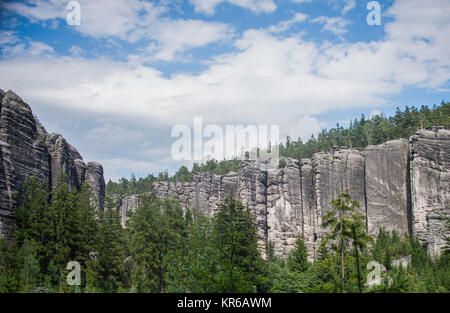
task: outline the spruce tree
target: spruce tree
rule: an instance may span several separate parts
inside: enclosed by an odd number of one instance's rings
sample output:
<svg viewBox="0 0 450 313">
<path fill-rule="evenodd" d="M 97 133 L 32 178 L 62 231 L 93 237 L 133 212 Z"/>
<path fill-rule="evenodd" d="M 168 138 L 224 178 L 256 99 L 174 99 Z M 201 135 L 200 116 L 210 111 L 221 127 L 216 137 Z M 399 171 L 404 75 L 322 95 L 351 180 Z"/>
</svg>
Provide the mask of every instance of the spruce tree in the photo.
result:
<svg viewBox="0 0 450 313">
<path fill-rule="evenodd" d="M 295 245 L 293 249 L 290 253 L 288 259 L 288 265 L 291 271 L 298 272 L 303 272 L 307 270 L 309 266 L 307 248 L 301 236 L 299 235 L 295 243 Z"/>
<path fill-rule="evenodd" d="M 358 288 L 360 292 L 362 291 L 360 267 L 360 250 L 366 247 L 367 243 L 373 240 L 366 233 L 364 221 L 364 217 L 357 212 L 361 205 L 356 200 L 352 200 L 349 194 L 345 193 L 341 193 L 338 198 L 332 201 L 331 203 L 335 211 L 328 212 L 324 217 L 322 223 L 322 227 L 329 230 L 326 240 L 331 240 L 333 249 L 340 254 L 341 280 L 341 292 L 344 292 L 345 284 L 345 255 L 351 242 L 353 245 L 353 250 L 355 254 L 356 268 L 358 284 Z"/>
<path fill-rule="evenodd" d="M 213 221 L 213 238 L 216 249 L 219 251 L 219 258 L 218 263 L 219 267 L 220 287 L 220 292 L 245 292 L 254 291 L 263 287 L 260 280 L 263 273 L 263 262 L 258 250 L 258 242 L 257 233 L 253 217 L 249 208 L 245 208 L 242 203 L 229 197 L 225 201 L 218 209 Z"/>
<path fill-rule="evenodd" d="M 67 263 L 71 261 L 76 261 L 74 258 L 76 255 L 74 248 L 76 245 L 76 221 L 77 215 L 75 203 L 75 193 L 71 191 L 69 186 L 66 182 L 66 176 L 62 171 L 56 185 L 51 194 L 51 201 L 49 209 L 48 220 L 50 228 L 50 233 L 46 258 L 53 262 L 53 266 L 57 267 L 57 277 L 52 277 L 52 281 L 58 285 L 58 290 L 63 292 L 63 286 L 64 273 Z"/>
<path fill-rule="evenodd" d="M 31 239 L 26 239 L 23 243 L 19 251 L 19 255 L 21 266 L 19 277 L 20 284 L 22 291 L 27 292 L 33 287 L 37 286 L 39 280 L 40 268 L 37 255 L 37 250 L 36 243 Z"/>
<path fill-rule="evenodd" d="M 105 210 L 101 215 L 101 220 L 99 228 L 99 239 L 97 248 L 98 254 L 98 261 L 94 264 L 98 275 L 98 285 L 104 292 L 114 292 L 123 287 L 125 282 L 125 264 L 124 262 L 126 258 L 125 251 L 123 229 L 120 223 L 120 219 L 118 210 L 113 199 L 109 197 L 105 199 Z"/>
</svg>

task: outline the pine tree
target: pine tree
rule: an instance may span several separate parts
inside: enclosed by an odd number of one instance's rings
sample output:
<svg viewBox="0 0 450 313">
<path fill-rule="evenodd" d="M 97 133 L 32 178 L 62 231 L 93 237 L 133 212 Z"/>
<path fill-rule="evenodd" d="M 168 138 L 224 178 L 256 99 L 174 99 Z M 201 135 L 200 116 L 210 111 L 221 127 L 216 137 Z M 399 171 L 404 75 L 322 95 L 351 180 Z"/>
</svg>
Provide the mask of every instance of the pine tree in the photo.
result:
<svg viewBox="0 0 450 313">
<path fill-rule="evenodd" d="M 27 292 L 38 283 L 39 280 L 40 268 L 37 255 L 37 250 L 36 243 L 31 239 L 26 239 L 21 247 L 19 251 L 19 255 L 21 266 L 19 277 L 21 289 L 25 292 Z"/>
<path fill-rule="evenodd" d="M 97 255 L 97 246 L 99 238 L 99 224 L 97 208 L 93 204 L 94 195 L 90 186 L 85 183 L 82 186 L 79 192 L 75 195 L 76 209 L 73 228 L 75 240 L 74 243 L 73 250 L 74 259 L 81 264 L 82 272 L 82 280 L 83 284 L 88 281 L 85 278 L 87 274 L 87 269 L 92 267 L 92 260 L 90 260 L 90 255 Z"/>
<path fill-rule="evenodd" d="M 346 253 L 346 250 L 350 243 L 353 243 L 353 249 L 355 253 L 356 267 L 358 286 L 359 291 L 362 292 L 360 268 L 360 249 L 365 248 L 367 243 L 371 241 L 371 237 L 366 234 L 364 221 L 364 217 L 357 212 L 361 205 L 356 201 L 351 199 L 350 195 L 345 193 L 341 193 L 338 198 L 331 202 L 335 210 L 327 213 L 324 217 L 322 223 L 322 228 L 329 229 L 329 233 L 325 240 L 332 240 L 334 250 L 340 254 L 341 278 L 341 292 L 344 292 L 345 282 L 345 264 L 344 257 Z"/>
<path fill-rule="evenodd" d="M 263 287 L 259 280 L 263 272 L 263 263 L 258 250 L 258 244 L 256 228 L 254 222 L 253 217 L 249 209 L 244 207 L 241 202 L 235 200 L 229 197 L 225 201 L 218 209 L 213 222 L 213 236 L 214 244 L 219 253 L 219 259 L 218 261 L 220 269 L 218 274 L 221 279 L 219 288 L 221 292 L 256 291 L 254 290 Z"/>
<path fill-rule="evenodd" d="M 21 204 L 15 211 L 16 219 L 16 226 L 14 236 L 18 246 L 21 246 L 26 239 L 35 241 L 38 258 L 41 268 L 46 268 L 48 260 L 46 257 L 48 254 L 48 243 L 51 230 L 49 220 L 49 205 L 48 201 L 49 193 L 46 181 L 39 183 L 37 177 L 35 176 L 26 179 L 22 187 Z"/>
<path fill-rule="evenodd" d="M 288 265 L 291 271 L 298 272 L 303 272 L 307 270 L 309 266 L 307 248 L 303 240 L 300 235 L 299 235 L 295 243 L 295 245 L 292 251 L 290 252 L 288 260 Z"/>
<path fill-rule="evenodd" d="M 113 200 L 108 197 L 105 201 L 105 210 L 101 215 L 101 222 L 99 228 L 99 239 L 97 248 L 98 254 L 98 261 L 94 264 L 98 275 L 98 286 L 106 292 L 113 292 L 124 286 L 125 282 L 125 264 L 124 262 L 126 258 L 125 252 L 124 237 L 123 231 L 120 221 L 119 213 Z"/>
<path fill-rule="evenodd" d="M 57 282 L 59 291 L 63 291 L 63 274 L 67 263 L 73 260 L 76 255 L 74 248 L 76 244 L 76 223 L 77 213 L 75 203 L 75 193 L 71 191 L 69 186 L 66 182 L 66 176 L 62 171 L 56 185 L 51 194 L 51 201 L 49 209 L 48 221 L 50 227 L 49 242 L 47 243 L 46 258 L 53 262 L 53 266 L 56 266 L 58 270 L 57 277 L 52 277 L 52 282 Z"/>
<path fill-rule="evenodd" d="M 178 265 L 170 260 L 177 254 L 177 250 L 181 248 L 182 238 L 186 238 L 186 225 L 181 207 L 171 200 L 160 200 L 155 195 L 151 195 L 142 199 L 142 203 L 130 219 L 130 248 L 131 258 L 135 264 L 132 275 L 132 280 L 138 291 L 143 292 L 161 292 L 166 291 L 168 280 L 171 280 L 170 271 Z"/>
</svg>

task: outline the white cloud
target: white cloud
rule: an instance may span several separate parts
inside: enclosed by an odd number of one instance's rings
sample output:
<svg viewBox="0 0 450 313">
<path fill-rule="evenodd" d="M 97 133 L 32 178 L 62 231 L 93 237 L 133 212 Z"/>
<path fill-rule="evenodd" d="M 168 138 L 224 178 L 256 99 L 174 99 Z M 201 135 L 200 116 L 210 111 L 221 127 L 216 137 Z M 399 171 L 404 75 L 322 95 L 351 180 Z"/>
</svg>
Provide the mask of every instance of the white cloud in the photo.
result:
<svg viewBox="0 0 450 313">
<path fill-rule="evenodd" d="M 50 57 L 38 61 L 23 59 L 0 61 L 0 70 L 6 79 L 0 78 L 0 85 L 17 90 L 19 94 L 55 104 L 97 113 L 106 112 L 123 116 L 145 118 L 170 125 L 192 121 L 193 116 L 201 115 L 207 123 L 259 123 L 264 121 L 285 122 L 282 111 L 293 115 L 312 115 L 331 109 L 369 105 L 374 102 L 380 103 L 380 96 L 399 91 L 395 83 L 365 79 L 355 79 L 347 68 L 348 76 L 339 77 L 340 63 L 332 59 L 315 44 L 295 38 L 279 39 L 262 30 L 249 30 L 235 43 L 240 52 L 223 55 L 215 60 L 209 69 L 198 75 L 181 74 L 166 78 L 161 73 L 150 67 L 144 66 L 131 67 L 125 63 L 103 60 L 90 60 L 66 57 Z M 337 55 L 350 47 L 342 46 L 333 53 Z M 330 64 L 335 67 L 333 71 L 327 70 Z"/>
<path fill-rule="evenodd" d="M 108 123 L 92 129 L 87 133 L 86 138 L 92 140 L 98 144 L 105 145 L 116 145 L 125 142 L 129 143 L 132 142 L 136 143 L 143 140 L 144 136 L 143 132 L 133 130 L 129 130 L 117 125 L 110 123 Z"/>
<path fill-rule="evenodd" d="M 291 134 L 292 138 L 309 135 L 322 126 L 313 115 L 348 108 L 380 108 L 385 102 L 385 97 L 396 94 L 409 87 L 422 87 L 438 90 L 445 88 L 450 76 L 450 19 L 450 2 L 435 0 L 431 6 L 426 0 L 398 0 L 388 12 L 395 20 L 384 25 L 387 37 L 377 42 L 364 42 L 335 44 L 327 43 L 321 45 L 296 37 L 279 38 L 265 30 L 247 30 L 234 43 L 235 51 L 215 57 L 207 69 L 196 75 L 180 74 L 167 77 L 152 67 L 103 59 L 90 60 L 78 57 L 63 57 L 51 54 L 38 58 L 22 55 L 0 61 L 0 88 L 12 89 L 33 106 L 45 103 L 51 106 L 82 111 L 93 116 L 108 115 L 135 127 L 132 131 L 143 132 L 141 124 L 154 125 L 162 135 L 158 138 L 142 138 L 143 142 L 165 141 L 171 143 L 170 128 L 177 123 L 191 123 L 194 116 L 202 116 L 205 124 L 251 124 L 267 123 L 283 125 L 283 134 Z M 122 157 L 111 160 L 100 160 L 111 173 L 119 173 L 126 168 L 137 170 L 162 169 L 173 160 L 162 158 L 160 163 Z M 130 132 L 130 127 L 118 128 L 117 123 L 111 121 L 109 126 L 93 132 L 98 138 L 109 133 Z M 150 148 L 158 148 L 159 142 L 135 146 L 144 150 L 135 155 L 145 155 Z M 174 56 L 181 50 L 170 45 Z M 200 45 L 212 40 L 199 40 Z M 204 38 L 215 38 L 207 34 Z M 292 116 L 304 118 L 294 120 Z"/>
<path fill-rule="evenodd" d="M 356 0 L 345 0 L 345 3 L 341 11 L 342 14 L 346 14 L 348 12 L 352 10 L 356 7 Z"/>
<path fill-rule="evenodd" d="M 45 43 L 37 41 L 30 41 L 28 50 L 31 55 L 39 55 L 43 53 L 48 52 L 52 53 L 53 52 L 53 48 Z"/>
<path fill-rule="evenodd" d="M 8 58 L 15 57 L 34 57 L 53 53 L 54 49 L 46 43 L 39 41 L 28 40 L 20 41 L 16 41 L 16 39 L 10 39 L 6 38 L 5 40 L 9 40 L 9 42 L 2 47 L 1 50 L 3 55 Z"/>
<path fill-rule="evenodd" d="M 16 36 L 16 32 L 12 31 L 10 31 L 0 30 L 0 45 L 8 45 L 17 43 L 17 42 L 21 40 Z"/>
<path fill-rule="evenodd" d="M 391 9 L 396 21 L 386 25 L 387 39 L 381 42 L 329 44 L 320 45 L 294 37 L 280 39 L 263 30 L 248 30 L 235 43 L 236 51 L 213 59 L 208 69 L 197 75 L 180 74 L 167 78 L 158 71 L 148 66 L 132 66 L 126 63 L 100 59 L 94 60 L 53 56 L 39 60 L 17 59 L 0 61 L 0 71 L 5 74 L 0 78 L 1 87 L 14 89 L 20 94 L 35 100 L 46 101 L 58 106 L 65 106 L 98 113 L 107 112 L 129 117 L 156 120 L 167 125 L 192 121 L 193 116 L 200 115 L 209 123 L 250 123 L 272 121 L 279 123 L 288 123 L 282 115 L 311 115 L 342 108 L 380 106 L 384 104 L 384 97 L 400 92 L 404 88 L 412 86 L 439 88 L 448 81 L 450 60 L 449 53 L 449 40 L 444 34 L 449 31 L 448 22 L 445 18 L 449 5 L 442 4 L 439 10 L 408 10 L 407 1 L 400 1 Z M 410 12 L 422 27 L 418 28 L 406 24 Z M 413 42 L 418 37 L 427 37 L 430 41 Z"/>
<path fill-rule="evenodd" d="M 356 6 L 356 0 L 332 0 L 334 3 L 334 7 L 335 9 L 340 11 L 342 15 L 344 15 L 355 8 Z"/>
<path fill-rule="evenodd" d="M 321 123 L 315 118 L 308 116 L 304 116 L 298 120 L 289 127 L 288 135 L 290 136 L 292 140 L 297 140 L 299 137 L 304 142 L 308 141 L 312 135 L 316 135 L 320 132 L 321 128 L 325 126 L 325 123 Z"/>
<path fill-rule="evenodd" d="M 134 41 L 141 37 L 143 29 L 154 21 L 165 9 L 155 6 L 150 2 L 135 0 L 118 0 L 114 1 L 104 0 L 98 0 L 94 1 L 86 0 L 77 0 L 80 4 L 81 22 L 80 26 L 69 26 L 83 34 L 97 38 L 110 36 L 117 37 L 123 40 Z M 67 1 L 55 0 L 28 0 L 24 2 L 19 2 L 5 3 L 3 7 L 27 18 L 34 23 L 45 23 L 52 20 L 60 18 L 65 20 L 69 11 L 66 9 Z"/>
<path fill-rule="evenodd" d="M 291 2 L 298 3 L 309 3 L 313 1 L 314 0 L 291 0 Z"/>
<path fill-rule="evenodd" d="M 65 18 L 66 14 L 65 9 L 67 2 L 58 0 L 50 0 L 46 1 L 40 0 L 30 0 L 22 2 L 8 2 L 3 4 L 3 8 L 10 10 L 29 19 L 33 22 L 58 18 Z"/>
<path fill-rule="evenodd" d="M 258 14 L 263 13 L 271 13 L 275 11 L 277 7 L 273 0 L 188 0 L 194 7 L 196 12 L 200 12 L 205 14 L 210 15 L 214 14 L 216 6 L 222 2 L 227 2 L 233 5 L 235 5 L 243 8 L 248 9 Z"/>
<path fill-rule="evenodd" d="M 116 181 L 122 177 L 129 177 L 129 173 L 135 173 L 139 177 L 144 177 L 150 173 L 157 174 L 156 172 L 160 170 L 169 169 L 171 160 L 162 160 L 158 162 L 138 161 L 130 159 L 118 158 L 111 159 L 98 159 L 97 161 L 101 163 L 104 169 L 105 180 L 107 181 L 110 179 Z"/>
<path fill-rule="evenodd" d="M 81 48 L 81 47 L 74 45 L 72 45 L 69 49 L 68 51 L 74 56 L 80 56 L 84 54 L 85 53 L 84 49 Z"/>
<path fill-rule="evenodd" d="M 196 12 L 199 12 L 204 14 L 211 15 L 215 13 L 215 7 L 220 3 L 224 1 L 225 0 L 189 0 L 189 2 L 193 5 Z"/>
<path fill-rule="evenodd" d="M 302 13 L 296 13 L 291 19 L 284 21 L 282 21 L 276 25 L 273 25 L 269 27 L 269 31 L 275 33 L 282 32 L 287 30 L 293 26 L 295 24 L 300 23 L 306 20 L 307 19 L 307 15 Z"/>
<path fill-rule="evenodd" d="M 81 9 L 81 26 L 70 26 L 73 30 L 98 39 L 103 38 L 116 38 L 133 43 L 139 40 L 154 40 L 158 43 L 153 45 L 157 48 L 146 50 L 147 54 L 152 53 L 154 58 L 169 61 L 174 59 L 176 54 L 180 54 L 189 49 L 199 47 L 216 42 L 226 40 L 230 37 L 233 31 L 232 27 L 223 23 L 202 21 L 203 20 L 174 20 L 160 16 L 167 10 L 162 6 L 158 6 L 147 1 L 131 0 L 98 0 L 94 1 L 84 0 L 79 0 Z M 29 0 L 24 3 L 12 3 L 4 4 L 6 8 L 29 19 L 33 22 L 45 23 L 60 18 L 65 19 L 67 12 L 65 8 L 66 2 L 51 0 Z"/>
<path fill-rule="evenodd" d="M 177 54 L 192 48 L 201 47 L 215 42 L 228 40 L 232 37 L 233 31 L 232 27 L 223 23 L 207 22 L 196 20 L 180 20 L 176 21 L 166 21 L 160 24 L 155 31 L 153 37 L 158 40 L 161 44 L 153 48 L 155 52 L 154 57 L 161 60 L 170 61 L 174 59 Z"/>
<path fill-rule="evenodd" d="M 322 29 L 324 31 L 329 31 L 337 35 L 345 34 L 348 30 L 346 28 L 350 23 L 349 21 L 344 19 L 340 17 L 332 17 L 320 16 L 316 18 L 315 18 L 311 21 L 315 23 L 319 23 L 324 25 Z"/>
<path fill-rule="evenodd" d="M 370 118 L 372 118 L 376 116 L 380 116 L 382 115 L 382 111 L 375 109 L 376 110 L 372 110 L 370 114 Z"/>
</svg>

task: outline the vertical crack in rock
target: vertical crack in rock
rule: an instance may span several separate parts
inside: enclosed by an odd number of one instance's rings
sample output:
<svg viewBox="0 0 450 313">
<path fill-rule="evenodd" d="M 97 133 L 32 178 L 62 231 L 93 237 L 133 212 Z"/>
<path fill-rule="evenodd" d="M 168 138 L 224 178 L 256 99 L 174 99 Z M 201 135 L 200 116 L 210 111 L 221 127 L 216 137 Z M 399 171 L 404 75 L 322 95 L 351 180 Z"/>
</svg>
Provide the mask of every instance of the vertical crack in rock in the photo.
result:
<svg viewBox="0 0 450 313">
<path fill-rule="evenodd" d="M 324 237 L 324 230 L 320 228 L 322 221 L 322 217 L 329 211 L 334 210 L 331 205 L 331 201 L 337 198 L 341 192 L 345 192 L 349 194 L 352 199 L 356 200 L 361 204 L 360 213 L 365 214 L 364 175 L 364 159 L 361 153 L 355 149 L 335 149 L 331 152 L 320 152 L 313 155 L 312 160 L 315 170 L 315 190 L 317 202 L 318 238 L 321 239 Z"/>
<path fill-rule="evenodd" d="M 412 208 L 414 220 L 413 228 L 414 232 L 418 237 L 422 244 L 427 247 L 429 254 L 432 256 L 438 255 L 446 245 L 445 236 L 449 236 L 449 231 L 446 225 L 445 218 L 450 216 L 450 162 L 449 158 L 450 150 L 450 130 L 440 127 L 418 130 L 410 139 L 411 149 L 411 190 Z"/>
<path fill-rule="evenodd" d="M 265 191 L 264 195 L 265 199 L 264 198 L 265 208 L 265 213 L 264 211 L 265 217 L 265 227 L 264 231 L 265 241 L 265 246 L 264 257 L 268 248 L 269 242 L 270 241 L 269 236 L 268 213 L 269 215 L 268 208 L 267 196 L 268 176 L 268 172 L 267 170 L 264 174 L 264 179 Z"/>
<path fill-rule="evenodd" d="M 367 177 L 366 172 L 367 174 L 367 167 L 366 169 L 367 163 L 366 158 L 364 158 L 364 192 L 365 210 L 365 222 L 366 230 L 367 234 L 369 232 L 368 227 L 369 229 L 368 207 L 367 188 Z"/>
<path fill-rule="evenodd" d="M 307 247 L 310 260 L 314 258 L 315 254 L 317 235 L 318 230 L 317 227 L 316 199 L 315 188 L 315 170 L 310 159 L 301 159 L 299 164 L 301 169 L 301 197 L 303 212 L 303 221 L 302 226 L 304 230 L 304 234 L 303 238 Z"/>
<path fill-rule="evenodd" d="M 412 160 L 410 144 L 408 147 L 407 169 L 406 174 L 406 197 L 407 195 L 406 202 L 407 215 L 408 225 L 408 233 L 411 237 L 415 233 L 414 230 L 414 216 L 412 202 L 412 192 L 411 185 L 412 187 L 411 170 L 412 172 L 411 165 L 411 158 Z"/>
</svg>

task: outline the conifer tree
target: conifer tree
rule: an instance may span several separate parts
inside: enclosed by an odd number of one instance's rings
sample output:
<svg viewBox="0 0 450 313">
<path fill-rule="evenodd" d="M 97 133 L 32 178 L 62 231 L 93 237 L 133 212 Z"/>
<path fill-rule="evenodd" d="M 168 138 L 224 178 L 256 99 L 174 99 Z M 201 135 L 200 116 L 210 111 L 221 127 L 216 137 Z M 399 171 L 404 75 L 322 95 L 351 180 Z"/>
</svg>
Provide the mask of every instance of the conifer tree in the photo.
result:
<svg viewBox="0 0 450 313">
<path fill-rule="evenodd" d="M 288 265 L 291 271 L 298 272 L 303 272 L 307 270 L 309 266 L 308 259 L 308 255 L 307 248 L 300 234 L 296 240 L 295 245 L 292 251 L 290 252 L 288 260 Z"/>
<path fill-rule="evenodd" d="M 21 266 L 19 277 L 20 284 L 22 291 L 27 292 L 33 287 L 35 287 L 39 280 L 40 268 L 38 260 L 37 253 L 36 243 L 31 239 L 26 239 L 23 243 L 19 251 L 19 255 Z"/>
<path fill-rule="evenodd" d="M 105 201 L 105 210 L 101 215 L 101 220 L 99 228 L 98 255 L 98 260 L 95 266 L 98 274 L 98 282 L 101 289 L 107 292 L 113 292 L 124 286 L 125 280 L 125 264 L 124 262 L 126 258 L 124 243 L 124 231 L 120 223 L 120 219 L 118 210 L 116 207 L 113 199 L 108 197 Z"/>
<path fill-rule="evenodd" d="M 249 208 L 245 208 L 242 203 L 229 197 L 225 201 L 218 209 L 213 221 L 213 238 L 215 246 L 219 252 L 219 276 L 221 277 L 220 288 L 221 292 L 255 291 L 258 287 L 262 287 L 259 280 L 263 272 L 263 263 L 258 250 L 258 242 L 256 229 L 253 217 Z"/>
<path fill-rule="evenodd" d="M 359 250 L 366 247 L 367 243 L 371 241 L 371 237 L 366 234 L 364 220 L 363 216 L 359 214 L 357 210 L 360 208 L 360 204 L 356 200 L 352 200 L 349 194 L 341 193 L 338 198 L 332 201 L 331 203 L 335 211 L 328 212 L 324 217 L 321 226 L 330 231 L 325 240 L 331 240 L 333 249 L 340 254 L 341 280 L 341 292 L 344 292 L 345 282 L 345 266 L 344 257 L 347 249 L 350 243 L 353 243 L 353 247 L 355 254 L 357 278 L 358 280 L 358 288 L 361 293 L 362 290 L 360 268 L 360 261 Z"/>
<path fill-rule="evenodd" d="M 22 187 L 21 204 L 15 211 L 16 219 L 16 226 L 14 234 L 17 245 L 21 246 L 25 240 L 34 240 L 38 258 L 41 268 L 46 268 L 48 260 L 46 258 L 48 247 L 47 245 L 51 231 L 49 220 L 49 205 L 48 201 L 49 193 L 46 181 L 45 180 L 40 183 L 35 175 L 26 179 Z"/>
</svg>

